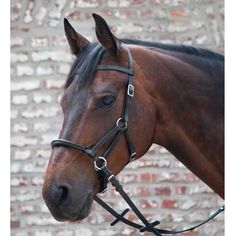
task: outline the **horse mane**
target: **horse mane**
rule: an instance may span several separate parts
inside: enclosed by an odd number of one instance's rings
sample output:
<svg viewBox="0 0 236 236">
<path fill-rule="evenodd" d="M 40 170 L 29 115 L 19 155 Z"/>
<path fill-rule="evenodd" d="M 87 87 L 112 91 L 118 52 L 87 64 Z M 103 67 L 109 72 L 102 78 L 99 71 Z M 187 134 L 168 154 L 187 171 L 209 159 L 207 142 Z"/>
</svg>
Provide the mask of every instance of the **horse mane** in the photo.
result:
<svg viewBox="0 0 236 236">
<path fill-rule="evenodd" d="M 149 48 L 153 50 L 157 49 L 161 49 L 169 51 L 179 52 L 197 56 L 204 57 L 209 59 L 218 60 L 224 60 L 224 56 L 222 54 L 214 52 L 210 50 L 196 47 L 183 45 L 179 44 L 164 44 L 159 42 L 155 42 L 145 41 L 134 39 L 125 39 L 127 38 L 121 40 L 121 41 L 127 44 L 132 44 L 142 46 Z"/>
<path fill-rule="evenodd" d="M 79 52 L 72 66 L 64 86 L 65 89 L 69 87 L 69 86 L 75 78 L 77 78 L 77 82 L 79 86 L 83 86 L 92 80 L 94 74 L 96 70 L 97 66 L 100 62 L 102 54 L 103 48 L 99 42 L 93 42 L 88 46 L 81 52 Z M 142 46 L 146 47 L 152 50 L 156 50 L 161 49 L 169 51 L 179 52 L 187 54 L 206 58 L 212 61 L 224 61 L 224 55 L 211 51 L 207 49 L 199 48 L 191 46 L 179 45 L 169 44 L 165 44 L 158 42 L 143 41 L 134 39 L 121 39 L 122 42 L 126 44 L 130 44 Z"/>
</svg>

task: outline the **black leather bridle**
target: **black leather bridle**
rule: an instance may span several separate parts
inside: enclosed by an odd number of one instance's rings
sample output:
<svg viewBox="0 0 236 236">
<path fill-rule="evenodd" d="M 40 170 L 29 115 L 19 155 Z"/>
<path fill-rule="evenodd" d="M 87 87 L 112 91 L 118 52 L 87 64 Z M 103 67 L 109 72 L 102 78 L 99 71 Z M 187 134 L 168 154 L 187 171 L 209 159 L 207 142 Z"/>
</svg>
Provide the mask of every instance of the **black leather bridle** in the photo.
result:
<svg viewBox="0 0 236 236">
<path fill-rule="evenodd" d="M 116 177 L 112 173 L 107 166 L 107 159 L 110 154 L 118 141 L 122 134 L 124 134 L 129 154 L 129 158 L 128 162 L 133 161 L 136 156 L 135 150 L 128 133 L 128 127 L 129 109 L 131 101 L 134 96 L 135 89 L 134 88 L 133 77 L 134 73 L 133 62 L 131 54 L 127 47 L 128 55 L 128 67 L 119 66 L 115 65 L 107 65 L 101 64 L 97 66 L 97 70 L 110 70 L 120 72 L 128 75 L 128 81 L 127 90 L 124 101 L 123 108 L 121 115 L 117 120 L 115 126 L 109 131 L 92 147 L 87 147 L 77 143 L 63 139 L 56 139 L 51 142 L 52 149 L 58 146 L 62 146 L 76 149 L 86 154 L 92 159 L 94 163 L 94 167 L 98 174 L 100 182 L 100 188 L 99 192 L 102 193 L 107 190 L 107 183 L 110 182 L 120 194 L 144 225 L 137 224 L 129 220 L 124 217 L 129 210 L 130 209 L 126 209 L 120 214 L 118 213 L 97 196 L 93 199 L 116 218 L 111 224 L 112 227 L 120 221 L 128 225 L 138 229 L 142 232 L 147 231 L 151 232 L 155 235 L 161 236 L 163 234 L 176 234 L 181 233 L 192 230 L 204 224 L 209 221 L 215 217 L 224 210 L 224 206 L 223 206 L 208 218 L 201 223 L 193 227 L 186 229 L 177 231 L 171 230 L 166 230 L 154 227 L 160 223 L 160 221 L 149 222 L 138 209 L 133 202 L 126 193 Z M 97 155 L 98 150 L 107 143 L 109 144 L 105 150 L 102 156 Z M 105 51 L 104 49 L 101 53 L 100 58 L 101 58 Z"/>
<path fill-rule="evenodd" d="M 128 131 L 129 105 L 130 107 L 131 100 L 134 96 L 134 89 L 133 78 L 134 72 L 132 58 L 130 51 L 128 49 L 128 67 L 119 66 L 115 65 L 105 65 L 101 64 L 97 66 L 97 70 L 111 70 L 127 74 L 128 76 L 128 83 L 126 95 L 124 100 L 123 109 L 121 115 L 117 120 L 113 128 L 109 131 L 92 147 L 88 147 L 63 139 L 56 139 L 51 142 L 52 149 L 57 146 L 61 146 L 70 147 L 81 151 L 86 154 L 93 159 L 95 169 L 99 175 L 100 184 L 100 188 L 99 192 L 105 192 L 107 188 L 108 179 L 104 175 L 102 169 L 107 166 L 107 159 L 110 154 L 115 146 L 121 135 L 124 134 L 129 154 L 129 161 L 133 161 L 135 159 L 136 155 L 134 148 L 129 136 Z M 98 150 L 104 145 L 109 143 L 105 151 L 101 157 L 97 155 Z M 104 49 L 100 54 L 100 59 L 105 51 Z"/>
</svg>

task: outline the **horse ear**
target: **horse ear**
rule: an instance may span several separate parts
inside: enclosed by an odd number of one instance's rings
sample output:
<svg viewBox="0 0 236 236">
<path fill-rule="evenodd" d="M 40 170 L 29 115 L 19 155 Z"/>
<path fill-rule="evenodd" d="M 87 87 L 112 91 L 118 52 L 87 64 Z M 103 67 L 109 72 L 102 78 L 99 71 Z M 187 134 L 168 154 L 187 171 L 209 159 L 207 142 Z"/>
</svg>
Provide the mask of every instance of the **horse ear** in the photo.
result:
<svg viewBox="0 0 236 236">
<path fill-rule="evenodd" d="M 95 29 L 98 40 L 102 45 L 105 48 L 111 51 L 112 53 L 117 54 L 118 54 L 120 42 L 119 41 L 111 31 L 108 25 L 104 19 L 101 16 L 94 13 L 92 15 L 95 21 L 96 27 Z"/>
<path fill-rule="evenodd" d="M 67 39 L 71 49 L 72 53 L 76 55 L 80 52 L 84 50 L 90 43 L 90 42 L 78 33 L 75 30 L 66 18 L 64 18 L 64 28 Z"/>
</svg>

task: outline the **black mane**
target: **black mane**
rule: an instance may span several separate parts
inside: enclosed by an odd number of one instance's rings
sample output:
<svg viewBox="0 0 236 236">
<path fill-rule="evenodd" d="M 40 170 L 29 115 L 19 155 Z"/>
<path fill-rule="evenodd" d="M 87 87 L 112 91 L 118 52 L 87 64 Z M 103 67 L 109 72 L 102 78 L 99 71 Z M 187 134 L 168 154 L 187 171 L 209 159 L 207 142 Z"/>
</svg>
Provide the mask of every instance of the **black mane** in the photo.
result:
<svg viewBox="0 0 236 236">
<path fill-rule="evenodd" d="M 80 86 L 87 84 L 92 79 L 98 65 L 101 59 L 102 53 L 104 49 L 98 42 L 94 42 L 88 46 L 81 52 L 77 56 L 73 64 L 67 79 L 64 87 L 67 88 L 72 82 L 76 76 L 78 77 L 77 81 Z M 153 42 L 137 40 L 129 39 L 121 39 L 121 41 L 127 44 L 140 45 L 151 49 L 152 50 L 156 50 L 161 49 L 169 51 L 179 52 L 202 57 L 206 58 L 210 60 L 214 60 L 223 61 L 224 57 L 223 55 L 206 49 L 193 47 L 193 46 L 176 45 L 170 44 L 164 44 L 157 42 Z"/>
<path fill-rule="evenodd" d="M 64 87 L 67 88 L 72 82 L 76 76 L 77 76 L 79 85 L 82 86 L 92 79 L 93 76 L 99 63 L 101 58 L 102 52 L 105 49 L 97 42 L 93 42 L 95 43 L 92 43 L 88 46 L 81 52 L 79 52 L 72 66 L 67 79 Z"/>
<path fill-rule="evenodd" d="M 153 42 L 145 41 L 130 39 L 122 39 L 121 41 L 127 44 L 132 44 L 147 47 L 155 50 L 156 49 L 163 49 L 163 50 L 179 52 L 193 55 L 205 57 L 209 59 L 222 60 L 224 60 L 224 56 L 221 54 L 211 51 L 207 49 L 199 48 L 191 46 L 180 45 L 176 44 L 165 44 L 158 42 Z"/>
</svg>

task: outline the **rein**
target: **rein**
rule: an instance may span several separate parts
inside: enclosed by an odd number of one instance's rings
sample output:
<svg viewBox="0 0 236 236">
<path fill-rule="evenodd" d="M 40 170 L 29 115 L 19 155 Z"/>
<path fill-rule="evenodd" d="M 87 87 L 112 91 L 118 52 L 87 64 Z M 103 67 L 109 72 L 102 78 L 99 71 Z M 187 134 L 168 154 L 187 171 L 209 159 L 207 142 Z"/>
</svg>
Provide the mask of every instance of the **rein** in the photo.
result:
<svg viewBox="0 0 236 236">
<path fill-rule="evenodd" d="M 98 174 L 100 183 L 100 188 L 99 193 L 102 193 L 106 191 L 108 182 L 110 182 L 115 189 L 122 197 L 141 221 L 143 225 L 135 223 L 123 217 L 128 213 L 129 209 L 126 209 L 120 214 L 113 209 L 97 196 L 94 196 L 94 200 L 116 218 L 111 224 L 112 227 L 120 221 L 143 232 L 147 231 L 151 232 L 155 235 L 160 236 L 163 234 L 177 234 L 193 230 L 210 221 L 224 210 L 224 206 L 223 206 L 208 218 L 199 224 L 195 226 L 182 230 L 177 231 L 173 230 L 167 230 L 154 227 L 161 223 L 157 220 L 152 222 L 149 222 L 136 206 L 126 193 L 118 180 L 107 167 L 107 159 L 121 136 L 123 134 L 125 137 L 129 154 L 129 162 L 135 160 L 136 154 L 134 146 L 132 143 L 128 133 L 128 127 L 129 109 L 135 90 L 134 91 L 133 74 L 134 76 L 133 60 L 129 50 L 127 47 L 128 53 L 128 67 L 113 65 L 98 65 L 96 70 L 111 70 L 126 74 L 128 75 L 128 81 L 127 90 L 124 101 L 123 108 L 120 118 L 118 118 L 114 127 L 103 136 L 100 139 L 93 147 L 88 147 L 63 139 L 56 139 L 51 142 L 52 149 L 58 146 L 62 146 L 76 149 L 88 155 L 93 160 L 95 169 Z M 97 152 L 101 146 L 106 144 L 110 143 L 108 147 L 105 150 L 102 156 L 98 156 Z M 100 55 L 100 59 L 105 51 L 104 49 Z"/>
</svg>

